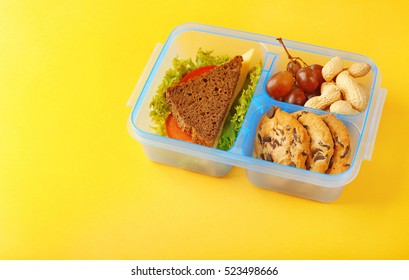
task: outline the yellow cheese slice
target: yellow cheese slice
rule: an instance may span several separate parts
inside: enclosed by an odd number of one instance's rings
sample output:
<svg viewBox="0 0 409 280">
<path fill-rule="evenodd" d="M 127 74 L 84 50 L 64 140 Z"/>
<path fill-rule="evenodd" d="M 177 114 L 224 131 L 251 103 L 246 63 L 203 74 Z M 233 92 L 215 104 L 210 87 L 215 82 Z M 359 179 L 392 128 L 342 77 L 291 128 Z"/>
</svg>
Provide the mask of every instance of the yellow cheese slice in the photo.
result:
<svg viewBox="0 0 409 280">
<path fill-rule="evenodd" d="M 248 73 L 250 69 L 251 62 L 254 54 L 254 49 L 251 49 L 245 53 L 241 55 L 243 59 L 239 79 L 237 83 L 235 91 L 233 100 L 235 100 L 235 99 L 239 93 L 241 91 L 247 77 Z"/>
</svg>

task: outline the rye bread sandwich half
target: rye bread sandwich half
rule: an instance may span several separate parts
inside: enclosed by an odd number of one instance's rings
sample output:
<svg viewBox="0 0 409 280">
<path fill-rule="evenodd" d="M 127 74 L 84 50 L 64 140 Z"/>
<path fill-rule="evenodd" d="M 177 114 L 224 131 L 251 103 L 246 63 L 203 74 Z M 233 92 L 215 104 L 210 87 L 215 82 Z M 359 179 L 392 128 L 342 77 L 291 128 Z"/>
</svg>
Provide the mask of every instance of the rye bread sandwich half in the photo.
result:
<svg viewBox="0 0 409 280">
<path fill-rule="evenodd" d="M 167 70 L 150 104 L 150 116 L 152 123 L 152 128 L 157 134 L 180 140 L 225 150 L 229 150 L 234 144 L 255 91 L 262 70 L 261 61 L 257 64 L 253 48 L 245 53 L 232 58 L 226 55 L 213 55 L 211 51 L 204 51 L 200 48 L 194 61 L 192 58 L 182 59 L 175 57 L 172 62 L 172 67 Z"/>
<path fill-rule="evenodd" d="M 192 142 L 198 144 L 215 148 L 228 113 L 237 95 L 236 87 L 240 78 L 243 56 L 236 56 L 229 61 L 198 76 L 194 77 L 183 83 L 178 83 L 168 88 L 164 95 L 172 114 L 176 119 L 178 126 L 186 133 L 192 135 Z"/>
</svg>

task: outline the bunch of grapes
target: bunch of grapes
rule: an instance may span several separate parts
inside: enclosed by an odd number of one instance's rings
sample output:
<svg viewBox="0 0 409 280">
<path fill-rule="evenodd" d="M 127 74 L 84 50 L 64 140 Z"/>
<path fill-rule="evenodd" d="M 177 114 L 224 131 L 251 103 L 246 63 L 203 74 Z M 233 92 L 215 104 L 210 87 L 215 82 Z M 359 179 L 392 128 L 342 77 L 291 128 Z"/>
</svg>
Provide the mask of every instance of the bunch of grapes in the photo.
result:
<svg viewBox="0 0 409 280">
<path fill-rule="evenodd" d="M 322 70 L 323 66 L 318 64 L 307 65 L 300 57 L 294 57 L 290 55 L 281 38 L 276 39 L 282 44 L 290 60 L 287 65 L 286 70 L 278 72 L 271 76 L 267 82 L 266 87 L 267 92 L 272 98 L 289 103 L 300 105 L 304 105 L 307 100 L 315 96 L 320 95 L 320 86 L 325 81 L 322 76 Z"/>
</svg>

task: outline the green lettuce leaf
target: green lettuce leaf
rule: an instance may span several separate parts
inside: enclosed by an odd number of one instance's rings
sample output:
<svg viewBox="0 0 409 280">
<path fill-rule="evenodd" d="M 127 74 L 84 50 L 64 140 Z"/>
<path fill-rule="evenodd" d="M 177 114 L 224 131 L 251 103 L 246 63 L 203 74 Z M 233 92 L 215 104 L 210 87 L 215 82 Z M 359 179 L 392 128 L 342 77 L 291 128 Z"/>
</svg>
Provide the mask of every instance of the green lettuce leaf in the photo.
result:
<svg viewBox="0 0 409 280">
<path fill-rule="evenodd" d="M 217 148 L 223 150 L 229 150 L 233 146 L 240 129 L 256 88 L 262 69 L 261 64 L 260 64 L 253 67 L 249 74 L 248 85 L 243 87 L 243 89 L 238 98 L 233 105 L 231 110 L 227 118 L 220 137 L 218 143 Z"/>
</svg>

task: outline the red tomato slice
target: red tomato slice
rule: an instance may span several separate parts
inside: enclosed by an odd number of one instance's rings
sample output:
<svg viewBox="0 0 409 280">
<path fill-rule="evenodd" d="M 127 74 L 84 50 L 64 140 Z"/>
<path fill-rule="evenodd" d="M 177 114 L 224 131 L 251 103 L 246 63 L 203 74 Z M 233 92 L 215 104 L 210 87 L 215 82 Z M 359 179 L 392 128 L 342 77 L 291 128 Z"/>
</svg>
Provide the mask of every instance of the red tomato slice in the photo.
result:
<svg viewBox="0 0 409 280">
<path fill-rule="evenodd" d="M 169 114 L 166 121 L 166 130 L 168 137 L 172 138 L 189 142 L 192 142 L 192 137 L 190 134 L 183 132 L 181 128 L 178 125 L 176 119 L 171 115 L 173 114 Z"/>
<path fill-rule="evenodd" d="M 202 74 L 207 72 L 217 67 L 213 65 L 209 65 L 211 66 L 204 66 L 196 69 L 188 73 L 181 79 L 180 83 L 186 82 L 190 79 L 194 77 L 199 76 Z"/>
</svg>

